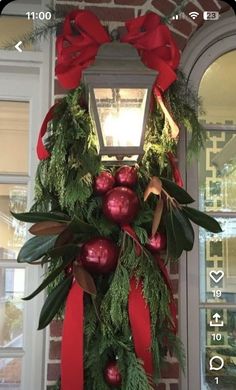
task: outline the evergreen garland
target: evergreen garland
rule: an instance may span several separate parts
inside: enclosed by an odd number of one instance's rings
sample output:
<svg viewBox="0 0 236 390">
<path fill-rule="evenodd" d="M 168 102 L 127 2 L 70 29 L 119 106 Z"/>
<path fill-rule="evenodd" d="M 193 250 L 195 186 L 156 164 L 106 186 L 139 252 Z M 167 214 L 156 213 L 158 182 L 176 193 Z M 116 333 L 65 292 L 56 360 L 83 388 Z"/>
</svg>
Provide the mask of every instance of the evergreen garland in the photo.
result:
<svg viewBox="0 0 236 390">
<path fill-rule="evenodd" d="M 144 156 L 139 163 L 139 176 L 136 192 L 140 201 L 140 211 L 132 226 L 142 246 L 141 255 L 137 255 L 133 239 L 116 225 L 106 220 L 102 212 L 102 199 L 93 193 L 93 180 L 104 168 L 97 153 L 96 145 L 97 141 L 92 122 L 88 113 L 84 87 L 80 87 L 65 96 L 56 107 L 53 120 L 49 124 L 46 145 L 51 157 L 39 163 L 36 177 L 35 202 L 29 213 L 13 214 L 17 219 L 35 224 L 32 231 L 36 236 L 27 241 L 19 253 L 18 261 L 32 263 L 36 261 L 48 264 L 48 270 L 44 280 L 35 292 L 24 299 L 31 299 L 47 286 L 48 296 L 42 309 L 39 321 L 39 329 L 44 328 L 57 314 L 62 314 L 65 301 L 72 284 L 72 275 L 67 269 L 78 256 L 81 245 L 92 237 L 100 236 L 110 238 L 120 246 L 119 260 L 115 272 L 108 275 L 94 276 L 97 292 L 96 296 L 85 294 L 84 352 L 85 390 L 105 390 L 110 388 L 104 380 L 104 367 L 109 360 L 116 359 L 122 376 L 121 390 L 151 390 L 160 378 L 160 371 L 168 352 L 177 357 L 184 370 L 185 359 L 182 345 L 174 330 L 169 305 L 171 301 L 171 295 L 155 258 L 145 247 L 151 232 L 151 226 L 156 203 L 156 196 L 151 194 L 146 203 L 143 199 L 143 194 L 152 176 L 162 176 L 163 192 L 166 203 L 166 209 L 161 220 L 159 231 L 167 232 L 168 246 L 165 261 L 177 260 L 184 249 L 189 250 L 193 243 L 192 229 L 190 220 L 212 231 L 221 231 L 218 223 L 206 215 L 185 205 L 194 201 L 186 192 L 171 181 L 172 175 L 167 156 L 168 151 L 175 152 L 176 144 L 170 137 L 167 129 L 162 130 L 165 124 L 162 112 L 156 105 L 150 115 L 147 127 Z M 146 375 L 143 364 L 136 356 L 132 339 L 127 308 L 131 277 L 142 281 L 144 297 L 150 309 L 151 320 L 152 350 L 155 371 L 153 379 Z M 181 123 L 190 122 L 193 117 L 197 121 L 196 100 L 191 93 L 187 93 L 182 78 L 165 94 L 166 101 L 170 103 L 176 120 Z M 192 138 L 191 151 L 197 151 L 205 136 L 202 128 L 194 121 L 192 129 Z M 114 174 L 114 167 L 110 166 L 105 168 Z M 178 98 L 177 90 L 186 92 Z"/>
</svg>

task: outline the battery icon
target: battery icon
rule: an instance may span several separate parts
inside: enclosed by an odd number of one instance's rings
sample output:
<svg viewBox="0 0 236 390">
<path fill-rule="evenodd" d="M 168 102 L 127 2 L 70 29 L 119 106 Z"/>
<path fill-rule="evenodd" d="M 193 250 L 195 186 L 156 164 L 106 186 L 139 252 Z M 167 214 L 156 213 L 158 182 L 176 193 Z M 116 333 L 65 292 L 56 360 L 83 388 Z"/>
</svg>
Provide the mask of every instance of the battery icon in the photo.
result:
<svg viewBox="0 0 236 390">
<path fill-rule="evenodd" d="M 220 16 L 220 15 L 219 11 L 205 11 L 203 14 L 204 21 L 205 20 L 219 20 Z"/>
</svg>

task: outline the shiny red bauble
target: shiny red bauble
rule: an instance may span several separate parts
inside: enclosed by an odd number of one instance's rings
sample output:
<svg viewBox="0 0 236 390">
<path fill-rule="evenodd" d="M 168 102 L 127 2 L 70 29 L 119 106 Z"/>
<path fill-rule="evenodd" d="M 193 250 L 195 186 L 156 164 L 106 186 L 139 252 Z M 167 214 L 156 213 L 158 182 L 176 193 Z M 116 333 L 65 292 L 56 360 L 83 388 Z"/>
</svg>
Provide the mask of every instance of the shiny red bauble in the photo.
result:
<svg viewBox="0 0 236 390">
<path fill-rule="evenodd" d="M 95 192 L 99 195 L 103 195 L 104 194 L 114 187 L 115 181 L 114 177 L 108 172 L 107 171 L 103 171 L 95 178 L 94 183 L 94 188 Z"/>
<path fill-rule="evenodd" d="M 86 242 L 83 246 L 82 246 L 79 259 L 84 267 L 84 268 L 93 273 L 105 274 L 114 271 L 117 265 L 118 258 L 119 254 L 119 250 L 116 244 L 112 243 L 114 242 L 109 239 L 105 238 L 94 238 Z"/>
<path fill-rule="evenodd" d="M 148 241 L 147 245 L 146 245 L 150 252 L 154 253 L 162 251 L 166 249 L 167 245 L 167 238 L 165 233 L 157 232 L 154 236 L 149 238 Z"/>
<path fill-rule="evenodd" d="M 103 199 L 103 212 L 106 217 L 113 222 L 122 225 L 131 223 L 136 216 L 139 210 L 140 204 L 137 196 L 135 192 L 130 189 L 126 187 L 115 187 L 106 194 Z"/>
<path fill-rule="evenodd" d="M 137 170 L 135 167 L 133 167 L 125 165 L 118 169 L 115 174 L 115 180 L 117 184 L 123 186 L 132 187 L 136 184 L 138 179 Z"/>
<path fill-rule="evenodd" d="M 121 385 L 122 381 L 122 379 L 120 371 L 118 365 L 116 361 L 112 361 L 108 363 L 107 364 L 104 371 L 104 378 L 107 384 L 111 386 L 117 387 Z"/>
</svg>

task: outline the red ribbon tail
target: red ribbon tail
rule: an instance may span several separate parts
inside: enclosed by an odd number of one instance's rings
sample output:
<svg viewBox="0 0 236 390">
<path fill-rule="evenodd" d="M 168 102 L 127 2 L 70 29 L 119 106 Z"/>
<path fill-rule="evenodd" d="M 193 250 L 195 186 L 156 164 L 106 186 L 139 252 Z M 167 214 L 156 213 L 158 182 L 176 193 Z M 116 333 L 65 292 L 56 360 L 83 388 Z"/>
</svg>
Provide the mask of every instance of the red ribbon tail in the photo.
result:
<svg viewBox="0 0 236 390">
<path fill-rule="evenodd" d="M 151 349 L 152 344 L 151 327 L 150 311 L 147 303 L 143 296 L 142 286 L 142 282 L 137 282 L 135 278 L 130 279 L 130 290 L 128 302 L 128 309 L 131 328 L 134 344 L 136 356 L 143 361 L 145 371 L 149 375 L 153 376 L 153 361 Z"/>
<path fill-rule="evenodd" d="M 139 241 L 138 237 L 133 228 L 129 225 L 123 225 L 122 228 L 122 230 L 126 233 L 134 240 L 135 244 L 135 252 L 138 257 L 141 255 L 142 251 L 142 246 Z"/>
<path fill-rule="evenodd" d="M 50 155 L 43 143 L 43 136 L 46 134 L 47 130 L 48 123 L 53 119 L 55 108 L 57 106 L 57 102 L 56 104 L 52 106 L 46 115 L 42 124 L 39 134 L 37 144 L 37 153 L 39 160 L 43 160 L 48 158 Z"/>
<path fill-rule="evenodd" d="M 164 103 L 161 91 L 160 90 L 156 85 L 154 88 L 154 93 L 161 108 L 164 114 L 166 119 L 169 124 L 171 131 L 171 136 L 173 139 L 177 139 L 179 134 L 179 128 L 178 126 L 173 119 L 167 108 Z"/>
<path fill-rule="evenodd" d="M 68 296 L 66 304 L 65 315 L 63 326 L 61 360 L 61 390 L 83 390 L 84 386 L 84 378 L 83 355 L 83 291 L 78 284 L 74 282 Z"/>
</svg>

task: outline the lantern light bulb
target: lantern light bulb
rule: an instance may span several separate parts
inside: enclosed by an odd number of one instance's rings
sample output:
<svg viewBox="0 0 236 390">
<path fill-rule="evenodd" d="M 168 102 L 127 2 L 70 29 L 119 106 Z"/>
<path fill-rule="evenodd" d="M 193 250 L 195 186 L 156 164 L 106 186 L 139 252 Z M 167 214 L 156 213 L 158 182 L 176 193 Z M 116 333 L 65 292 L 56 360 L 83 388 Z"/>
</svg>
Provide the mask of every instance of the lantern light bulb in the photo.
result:
<svg viewBox="0 0 236 390">
<path fill-rule="evenodd" d="M 117 113 L 108 114 L 104 120 L 103 128 L 105 137 L 104 141 L 107 146 L 138 146 L 140 143 L 142 132 L 142 125 L 143 127 L 142 118 L 143 120 L 142 110 L 135 108 L 131 109 L 122 109 Z"/>
</svg>

